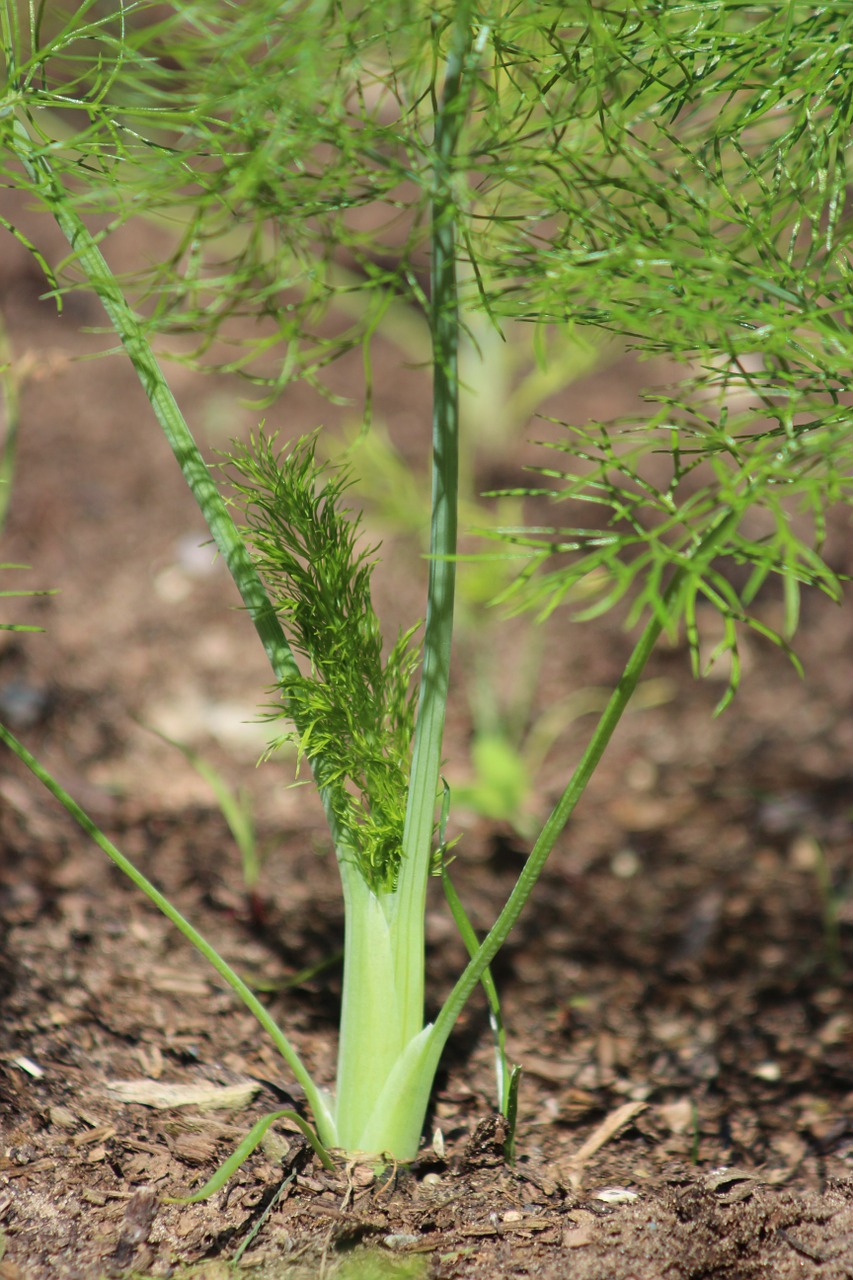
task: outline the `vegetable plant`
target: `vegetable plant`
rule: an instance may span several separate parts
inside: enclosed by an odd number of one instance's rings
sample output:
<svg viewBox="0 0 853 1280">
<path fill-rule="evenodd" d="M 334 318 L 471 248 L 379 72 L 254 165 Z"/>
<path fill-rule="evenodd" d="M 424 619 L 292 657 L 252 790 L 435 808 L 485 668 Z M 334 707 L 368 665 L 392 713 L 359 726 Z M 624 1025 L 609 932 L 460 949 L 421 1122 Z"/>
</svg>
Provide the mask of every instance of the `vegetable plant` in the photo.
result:
<svg viewBox="0 0 853 1280">
<path fill-rule="evenodd" d="M 266 1009 L 185 922 L 177 921 L 257 1014 L 304 1090 L 325 1145 L 410 1159 L 416 1154 L 438 1061 L 461 1010 L 511 930 L 631 698 L 660 635 L 684 633 L 697 674 L 725 654 L 731 670 L 724 706 L 738 687 L 738 635 L 746 627 L 789 651 L 803 585 L 840 598 L 841 576 L 822 555 L 831 507 L 851 502 L 851 278 L 846 165 L 853 108 L 849 70 L 853 20 L 847 0 L 745 4 L 742 0 L 542 0 L 375 0 L 369 5 L 322 0 L 80 2 L 69 12 L 6 0 L 0 7 L 6 81 L 0 105 L 4 178 L 51 211 L 69 243 L 69 260 L 49 276 L 53 298 L 82 285 L 98 294 L 239 590 L 274 673 L 271 744 L 291 736 L 318 786 L 337 854 L 346 923 L 339 1057 L 334 1090 L 320 1087 Z M 621 603 L 636 643 L 563 793 L 532 846 L 513 890 L 484 939 L 476 940 L 450 882 L 443 829 L 449 798 L 441 778 L 458 557 L 459 343 L 516 322 L 529 326 L 542 361 L 561 349 L 550 336 L 590 326 L 668 364 L 668 385 L 649 390 L 645 412 L 613 423 L 570 420 L 554 428 L 535 483 L 507 494 L 534 503 L 534 524 L 489 531 L 492 554 L 515 557 L 502 604 L 544 615 L 562 607 L 578 623 Z M 432 491 L 425 621 L 385 638 L 369 592 L 378 551 L 365 546 L 346 468 L 319 460 L 314 434 L 281 445 L 264 427 L 233 447 L 222 478 L 202 457 L 154 350 L 190 332 L 196 364 L 241 375 L 260 403 L 271 405 L 299 378 L 322 388 L 327 367 L 345 353 L 362 352 L 364 430 L 371 429 L 373 343 L 387 317 L 416 311 L 427 320 L 432 384 Z M 429 875 L 440 874 L 472 957 L 432 1022 L 424 1023 L 424 910 Z M 111 230 L 141 216 L 161 222 L 171 250 L 124 281 L 109 268 Z M 781 582 L 785 621 L 774 627 L 763 604 L 773 578 Z M 509 1109 L 511 1086 L 503 1071 L 500 1103 Z"/>
</svg>

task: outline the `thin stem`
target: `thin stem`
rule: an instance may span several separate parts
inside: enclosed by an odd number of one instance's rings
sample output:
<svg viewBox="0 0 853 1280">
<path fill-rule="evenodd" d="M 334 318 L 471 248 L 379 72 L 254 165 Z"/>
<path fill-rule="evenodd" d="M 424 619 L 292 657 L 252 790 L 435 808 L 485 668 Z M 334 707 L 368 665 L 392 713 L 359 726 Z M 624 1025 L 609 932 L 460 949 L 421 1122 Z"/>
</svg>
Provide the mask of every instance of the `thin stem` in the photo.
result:
<svg viewBox="0 0 853 1280">
<path fill-rule="evenodd" d="M 16 461 L 20 415 L 20 401 L 17 375 L 14 367 L 13 356 L 4 318 L 0 313 L 0 401 L 5 411 L 4 435 L 0 451 L 0 533 L 5 527 L 11 497 L 12 483 Z"/>
<path fill-rule="evenodd" d="M 547 820 L 503 909 L 477 952 L 455 985 L 435 1022 L 434 1034 L 440 1052 L 462 1008 L 517 920 L 538 879 L 559 835 L 568 821 L 595 770 L 636 687 L 643 669 L 663 628 L 663 621 L 654 616 L 646 626 L 598 723 L 594 733 L 566 789 Z"/>
<path fill-rule="evenodd" d="M 423 934 L 427 879 L 429 873 L 449 679 L 455 586 L 459 453 L 459 416 L 458 365 L 459 323 L 456 268 L 456 208 L 453 189 L 456 151 L 464 118 L 463 80 L 466 63 L 471 47 L 470 4 L 461 3 L 458 10 L 435 127 L 431 236 L 431 302 L 430 321 L 433 349 L 433 466 L 429 580 L 423 664 L 404 836 L 404 852 L 399 881 L 391 909 L 400 926 L 395 933 L 400 998 L 414 1032 L 423 1019 Z"/>
<path fill-rule="evenodd" d="M 184 917 L 154 885 L 114 846 L 87 814 L 5 726 L 0 722 L 0 738 L 63 806 L 82 829 L 119 868 L 179 930 L 235 992 L 265 1030 L 304 1090 L 310 1105 L 322 1139 L 328 1145 L 336 1145 L 336 1135 L 323 1096 L 296 1051 L 261 1002 L 234 970 L 223 960 L 215 949 Z"/>
<path fill-rule="evenodd" d="M 250 616 L 278 682 L 282 685 L 299 677 L 300 671 L 247 547 L 238 532 L 138 320 L 89 230 L 70 206 L 65 191 L 46 160 L 34 146 L 21 120 L 14 120 L 14 133 L 19 157 L 69 243 L 79 265 L 100 300 L 136 372 L 145 393 Z M 324 784 L 323 756 L 319 756 L 311 763 L 334 841 L 338 845 L 338 824 Z"/>
<path fill-rule="evenodd" d="M 511 931 L 535 886 L 558 837 L 569 820 L 604 752 L 636 688 L 642 673 L 658 639 L 669 620 L 686 579 L 710 561 L 717 548 L 740 518 L 739 512 L 726 509 L 696 548 L 688 563 L 677 569 L 659 604 L 643 631 L 597 724 L 594 733 L 563 794 L 547 820 L 504 907 L 478 950 L 456 983 L 436 1019 L 431 1036 L 429 1063 L 436 1065 L 455 1022 L 482 976 Z"/>
<path fill-rule="evenodd" d="M 20 157 L 73 250 L 75 258 L 101 302 L 135 370 L 146 395 L 249 612 L 277 678 L 282 679 L 298 676 L 298 667 L 247 550 L 236 529 L 139 322 L 90 232 L 69 204 L 65 192 L 46 161 L 33 146 L 24 125 L 16 119 L 15 132 Z"/>
</svg>

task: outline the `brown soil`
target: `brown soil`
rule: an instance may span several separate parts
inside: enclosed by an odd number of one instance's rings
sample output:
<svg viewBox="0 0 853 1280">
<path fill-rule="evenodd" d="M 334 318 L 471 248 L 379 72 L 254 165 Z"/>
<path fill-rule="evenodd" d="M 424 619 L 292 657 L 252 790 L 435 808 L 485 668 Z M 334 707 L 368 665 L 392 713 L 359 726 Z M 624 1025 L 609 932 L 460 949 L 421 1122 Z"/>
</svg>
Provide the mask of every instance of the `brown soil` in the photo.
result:
<svg viewBox="0 0 853 1280">
<path fill-rule="evenodd" d="M 579 1280 L 739 1280 L 853 1276 L 853 1022 L 850 932 L 853 617 L 817 598 L 806 601 L 800 642 L 805 681 L 772 646 L 747 639 L 745 685 L 732 710 L 713 720 L 720 682 L 692 682 L 683 650 L 662 648 L 648 673 L 647 704 L 627 718 L 496 969 L 513 1058 L 523 1066 L 516 1164 L 503 1163 L 484 1001 L 474 1000 L 448 1050 L 419 1160 L 410 1169 L 346 1165 L 326 1174 L 285 1124 L 209 1202 L 188 1207 L 164 1202 L 201 1184 L 261 1114 L 287 1104 L 288 1077 L 254 1022 L 170 928 L 10 758 L 1 762 L 0 996 L 0 1277 L 4 1280 L 142 1275 L 287 1276 L 575 1277 Z M 2 559 L 32 565 L 3 584 L 60 588 L 58 596 L 7 602 L 6 617 L 43 624 L 44 636 L 7 636 L 0 647 L 0 713 L 111 835 L 243 972 L 274 986 L 339 952 L 342 920 L 333 860 L 308 789 L 290 787 L 289 759 L 254 768 L 264 737 L 253 719 L 269 676 L 222 569 L 197 550 L 205 531 L 123 359 L 71 360 L 99 345 L 79 329 L 102 323 L 94 302 L 75 296 L 57 319 L 33 265 L 6 239 L 0 269 L 4 313 L 24 384 L 22 441 Z M 271 846 L 257 903 L 246 902 L 237 853 L 204 782 L 145 723 L 199 746 L 231 781 L 251 788 L 259 829 Z M 562 619 L 548 634 L 537 707 L 616 678 L 628 642 L 613 621 L 573 630 Z M 487 926 L 519 871 L 526 846 L 513 832 L 471 819 L 457 848 L 456 881 L 478 929 Z M 333 1071 L 338 971 L 334 966 L 267 999 L 322 1079 Z M 121 1100 L 112 1083 L 143 1080 L 188 1087 L 257 1082 L 254 1100 L 242 1111 L 152 1107 Z M 232 382 L 203 383 L 178 369 L 175 388 L 209 446 L 255 421 Z M 423 464 L 426 433 L 418 373 L 393 374 L 378 409 L 414 466 Z M 377 593 L 391 624 L 418 614 L 417 565 L 409 548 L 391 538 Z M 437 1003 L 464 960 L 436 893 L 429 911 L 429 1000 Z M 632 402 L 639 374 L 626 363 L 576 388 L 573 412 L 607 414 Z M 536 808 L 545 813 L 583 744 L 589 717 L 574 720 L 547 761 Z M 462 647 L 448 737 L 449 762 L 466 759 L 471 641 Z M 267 415 L 289 437 L 333 416 L 301 393 Z M 500 671 L 515 670 L 520 632 L 479 631 L 498 650 Z"/>
</svg>

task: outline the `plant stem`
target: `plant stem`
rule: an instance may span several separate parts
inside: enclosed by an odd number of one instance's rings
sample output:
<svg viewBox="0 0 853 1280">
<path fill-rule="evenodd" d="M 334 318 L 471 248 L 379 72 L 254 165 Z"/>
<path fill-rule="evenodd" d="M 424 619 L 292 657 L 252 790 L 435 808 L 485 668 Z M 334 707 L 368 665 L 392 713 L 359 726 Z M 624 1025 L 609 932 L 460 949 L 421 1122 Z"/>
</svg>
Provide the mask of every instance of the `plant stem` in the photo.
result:
<svg viewBox="0 0 853 1280">
<path fill-rule="evenodd" d="M 677 615 L 676 602 L 689 573 L 687 566 L 676 570 L 658 606 L 646 625 L 600 718 L 593 734 L 563 794 L 549 816 L 502 911 L 450 993 L 434 1023 L 423 1070 L 436 1069 L 441 1054 L 455 1022 L 483 974 L 503 944 L 525 905 L 560 834 L 569 820 L 601 758 L 632 696 L 657 641 L 673 614 Z M 697 565 L 711 561 L 718 545 L 738 522 L 741 513 L 726 509 L 690 556 L 690 572 L 697 573 Z"/>
<path fill-rule="evenodd" d="M 70 206 L 67 195 L 45 159 L 34 146 L 23 123 L 17 119 L 13 123 L 16 152 L 74 252 L 75 259 L 104 308 L 136 372 L 145 393 L 250 616 L 278 682 L 282 684 L 299 677 L 299 669 L 247 547 L 240 536 L 138 320 L 90 231 Z M 338 825 L 325 787 L 322 757 L 315 758 L 312 766 L 333 839 L 338 843 Z"/>
<path fill-rule="evenodd" d="M 399 995 L 413 1034 L 423 1021 L 423 935 L 427 880 L 429 875 L 449 679 L 455 589 L 459 455 L 459 405 L 458 372 L 459 322 L 456 269 L 456 208 L 453 191 L 456 153 L 464 118 L 464 71 L 471 47 L 470 3 L 459 3 L 435 127 L 431 233 L 431 300 L 430 319 L 433 353 L 433 463 L 429 577 L 423 665 L 404 834 L 404 853 L 398 885 L 390 906 L 394 928 Z"/>
<path fill-rule="evenodd" d="M 469 963 L 444 1004 L 436 1021 L 433 1033 L 442 1048 L 455 1021 L 471 993 L 517 920 L 538 879 L 560 833 L 568 821 L 601 758 L 626 707 L 635 690 L 642 672 L 663 628 L 663 620 L 655 615 L 647 624 L 598 723 L 591 739 L 565 791 L 549 816 L 505 905 L 475 956 Z"/>
<path fill-rule="evenodd" d="M 449 677 L 454 605 L 459 462 L 458 313 L 454 179 L 456 151 L 464 118 L 464 75 L 471 46 L 470 3 L 458 5 L 440 103 L 436 108 L 432 182 L 430 324 L 433 372 L 433 451 L 430 553 L 423 663 L 399 877 L 394 893 L 375 895 L 345 863 L 341 866 L 346 918 L 345 963 L 337 1081 L 336 1116 L 341 1141 L 351 1149 L 382 1149 L 401 1159 L 414 1158 L 433 1080 L 419 1069 L 429 1032 L 424 1029 L 424 923 L 427 881 L 430 868 Z"/>
<path fill-rule="evenodd" d="M 382 902 L 352 864 L 340 864 L 345 910 L 345 931 L 343 986 L 336 1082 L 335 1113 L 339 1144 L 349 1151 L 366 1150 L 363 1137 L 390 1074 L 412 1035 L 400 1005 L 391 930 Z M 381 1144 L 399 1158 L 402 1154 L 390 1133 Z"/>
<path fill-rule="evenodd" d="M 0 741 L 4 742 L 62 805 L 83 830 L 119 868 L 179 930 L 235 992 L 268 1034 L 304 1090 L 323 1142 L 327 1145 L 336 1145 L 336 1135 L 325 1096 L 318 1088 L 293 1047 L 264 1006 L 246 984 L 209 943 L 170 902 L 112 843 L 74 800 L 4 725 L 0 722 Z"/>
<path fill-rule="evenodd" d="M 247 550 L 236 529 L 139 322 L 90 232 L 69 204 L 66 194 L 47 163 L 33 146 L 24 125 L 17 119 L 14 124 L 19 156 L 73 250 L 74 257 L 101 302 L 135 370 L 148 399 L 249 612 L 277 678 L 298 675 L 298 667 Z"/>
</svg>

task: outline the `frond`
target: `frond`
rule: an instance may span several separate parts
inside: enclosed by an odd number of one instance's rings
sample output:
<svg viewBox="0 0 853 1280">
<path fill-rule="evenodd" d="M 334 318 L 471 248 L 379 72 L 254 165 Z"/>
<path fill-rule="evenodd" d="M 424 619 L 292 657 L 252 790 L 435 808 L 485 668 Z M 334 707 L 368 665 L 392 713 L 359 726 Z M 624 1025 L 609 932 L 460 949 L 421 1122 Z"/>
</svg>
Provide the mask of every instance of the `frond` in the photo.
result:
<svg viewBox="0 0 853 1280">
<path fill-rule="evenodd" d="M 294 727 L 284 735 L 297 743 L 300 758 L 323 763 L 322 783 L 331 796 L 349 849 L 366 881 L 376 890 L 394 887 L 401 857 L 414 712 L 413 678 L 420 658 L 414 628 L 401 634 L 385 658 L 380 627 L 372 605 L 370 586 L 377 548 L 362 546 L 360 522 L 345 505 L 350 473 L 315 460 L 316 436 L 303 438 L 282 452 L 261 431 L 246 445 L 236 445 L 228 460 L 234 473 L 233 489 L 247 520 L 245 535 L 292 648 L 306 659 L 306 672 L 281 686 L 281 701 L 273 716 L 285 716 Z"/>
</svg>

